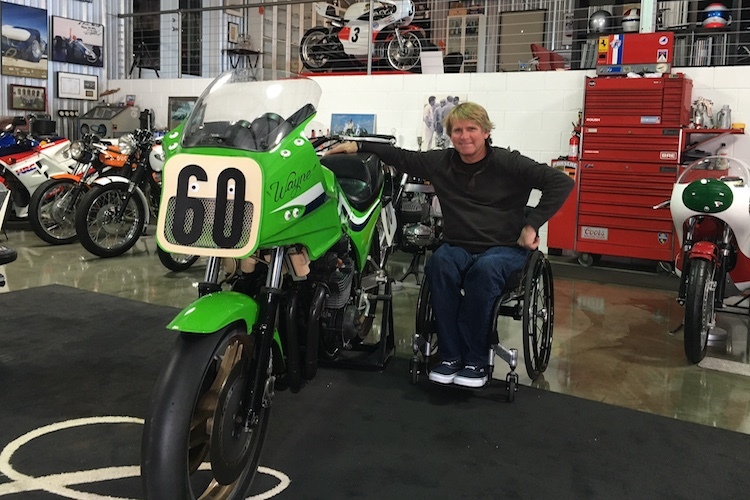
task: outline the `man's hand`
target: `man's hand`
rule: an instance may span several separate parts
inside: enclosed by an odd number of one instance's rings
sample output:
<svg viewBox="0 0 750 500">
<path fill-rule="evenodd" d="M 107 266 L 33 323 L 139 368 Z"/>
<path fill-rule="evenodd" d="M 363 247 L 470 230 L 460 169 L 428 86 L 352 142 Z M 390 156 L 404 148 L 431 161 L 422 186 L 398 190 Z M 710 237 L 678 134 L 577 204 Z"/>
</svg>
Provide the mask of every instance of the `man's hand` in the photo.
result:
<svg viewBox="0 0 750 500">
<path fill-rule="evenodd" d="M 517 240 L 517 244 L 522 247 L 529 250 L 536 250 L 539 245 L 539 238 L 535 229 L 529 225 L 526 225 L 522 230 L 521 234 Z"/>
<path fill-rule="evenodd" d="M 332 154 L 347 153 L 357 153 L 358 149 L 357 143 L 353 141 L 345 141 L 333 147 L 325 152 L 323 156 L 327 156 Z"/>
</svg>

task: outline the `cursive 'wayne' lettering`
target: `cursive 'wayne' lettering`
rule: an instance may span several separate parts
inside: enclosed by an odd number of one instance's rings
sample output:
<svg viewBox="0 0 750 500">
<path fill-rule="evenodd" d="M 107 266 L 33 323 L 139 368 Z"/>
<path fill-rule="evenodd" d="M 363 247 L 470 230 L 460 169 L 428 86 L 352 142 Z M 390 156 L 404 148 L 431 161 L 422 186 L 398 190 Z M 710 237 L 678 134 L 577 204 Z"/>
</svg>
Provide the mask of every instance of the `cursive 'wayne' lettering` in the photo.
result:
<svg viewBox="0 0 750 500">
<path fill-rule="evenodd" d="M 301 188 L 301 185 L 309 179 L 311 175 L 311 170 L 298 174 L 294 171 L 290 172 L 285 182 L 273 182 L 270 187 L 273 192 L 274 200 L 277 202 L 286 198 L 287 195 L 296 196 Z"/>
</svg>

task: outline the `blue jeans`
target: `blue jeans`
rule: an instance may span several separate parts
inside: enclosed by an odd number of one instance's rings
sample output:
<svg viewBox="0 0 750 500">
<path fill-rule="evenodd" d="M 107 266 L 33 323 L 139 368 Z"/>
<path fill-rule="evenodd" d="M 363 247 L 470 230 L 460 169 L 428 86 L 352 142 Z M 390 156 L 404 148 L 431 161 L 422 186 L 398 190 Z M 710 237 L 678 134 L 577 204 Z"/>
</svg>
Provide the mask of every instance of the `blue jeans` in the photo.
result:
<svg viewBox="0 0 750 500">
<path fill-rule="evenodd" d="M 510 275 L 523 267 L 530 251 L 520 247 L 494 247 L 480 254 L 472 254 L 460 247 L 444 244 L 435 251 L 426 264 L 425 271 L 430 287 L 432 305 L 436 321 L 439 351 L 443 361 L 458 361 L 465 365 L 484 367 L 488 364 L 488 336 L 491 325 L 492 308 L 496 299 L 501 294 Z"/>
</svg>

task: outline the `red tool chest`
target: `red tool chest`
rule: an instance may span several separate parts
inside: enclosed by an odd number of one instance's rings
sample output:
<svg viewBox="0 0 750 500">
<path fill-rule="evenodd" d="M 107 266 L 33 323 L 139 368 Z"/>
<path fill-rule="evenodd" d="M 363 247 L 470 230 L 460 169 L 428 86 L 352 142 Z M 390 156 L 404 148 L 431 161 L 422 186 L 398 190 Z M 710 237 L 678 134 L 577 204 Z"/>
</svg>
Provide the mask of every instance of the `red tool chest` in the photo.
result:
<svg viewBox="0 0 750 500">
<path fill-rule="evenodd" d="M 692 81 L 680 74 L 653 78 L 599 77 L 586 79 L 580 160 L 576 178 L 576 213 L 574 249 L 578 254 L 603 255 L 665 261 L 673 261 L 674 232 L 669 210 L 654 210 L 653 206 L 670 198 L 673 184 L 677 177 L 682 145 L 681 127 L 689 125 Z"/>
</svg>

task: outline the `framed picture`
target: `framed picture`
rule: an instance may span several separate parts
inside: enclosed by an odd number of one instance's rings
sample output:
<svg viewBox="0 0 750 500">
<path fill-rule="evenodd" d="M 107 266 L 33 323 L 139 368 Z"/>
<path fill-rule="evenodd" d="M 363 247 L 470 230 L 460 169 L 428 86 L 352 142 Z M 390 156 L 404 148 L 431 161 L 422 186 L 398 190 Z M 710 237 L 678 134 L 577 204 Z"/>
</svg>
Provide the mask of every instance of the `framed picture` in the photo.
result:
<svg viewBox="0 0 750 500">
<path fill-rule="evenodd" d="M 60 17 L 52 16 L 52 32 L 51 57 L 52 61 L 63 62 L 99 67 L 103 67 L 104 37 L 104 26 L 99 24 Z"/>
<path fill-rule="evenodd" d="M 19 110 L 44 112 L 46 109 L 46 89 L 43 87 L 10 84 L 8 85 L 9 109 Z"/>
<path fill-rule="evenodd" d="M 45 49 L 48 45 L 49 34 L 48 33 L 47 10 L 5 2 L 1 2 L 0 19 L 2 26 L 2 57 L 1 74 L 26 78 L 34 78 L 46 80 L 48 76 L 48 57 Z"/>
<path fill-rule="evenodd" d="M 239 24 L 232 22 L 228 22 L 228 42 L 231 43 L 235 43 L 235 44 L 239 42 Z"/>
<path fill-rule="evenodd" d="M 77 74 L 62 72 L 57 72 L 57 97 L 61 98 L 85 100 L 90 100 L 94 101 L 98 100 L 98 76 L 92 75 Z"/>
<path fill-rule="evenodd" d="M 188 117 L 194 106 L 198 98 L 196 97 L 168 97 L 168 129 L 172 130 L 177 127 L 180 123 Z"/>
<path fill-rule="evenodd" d="M 375 128 L 376 114 L 341 114 L 333 113 L 331 117 L 331 133 L 344 135 L 357 136 L 375 133 Z"/>
</svg>

